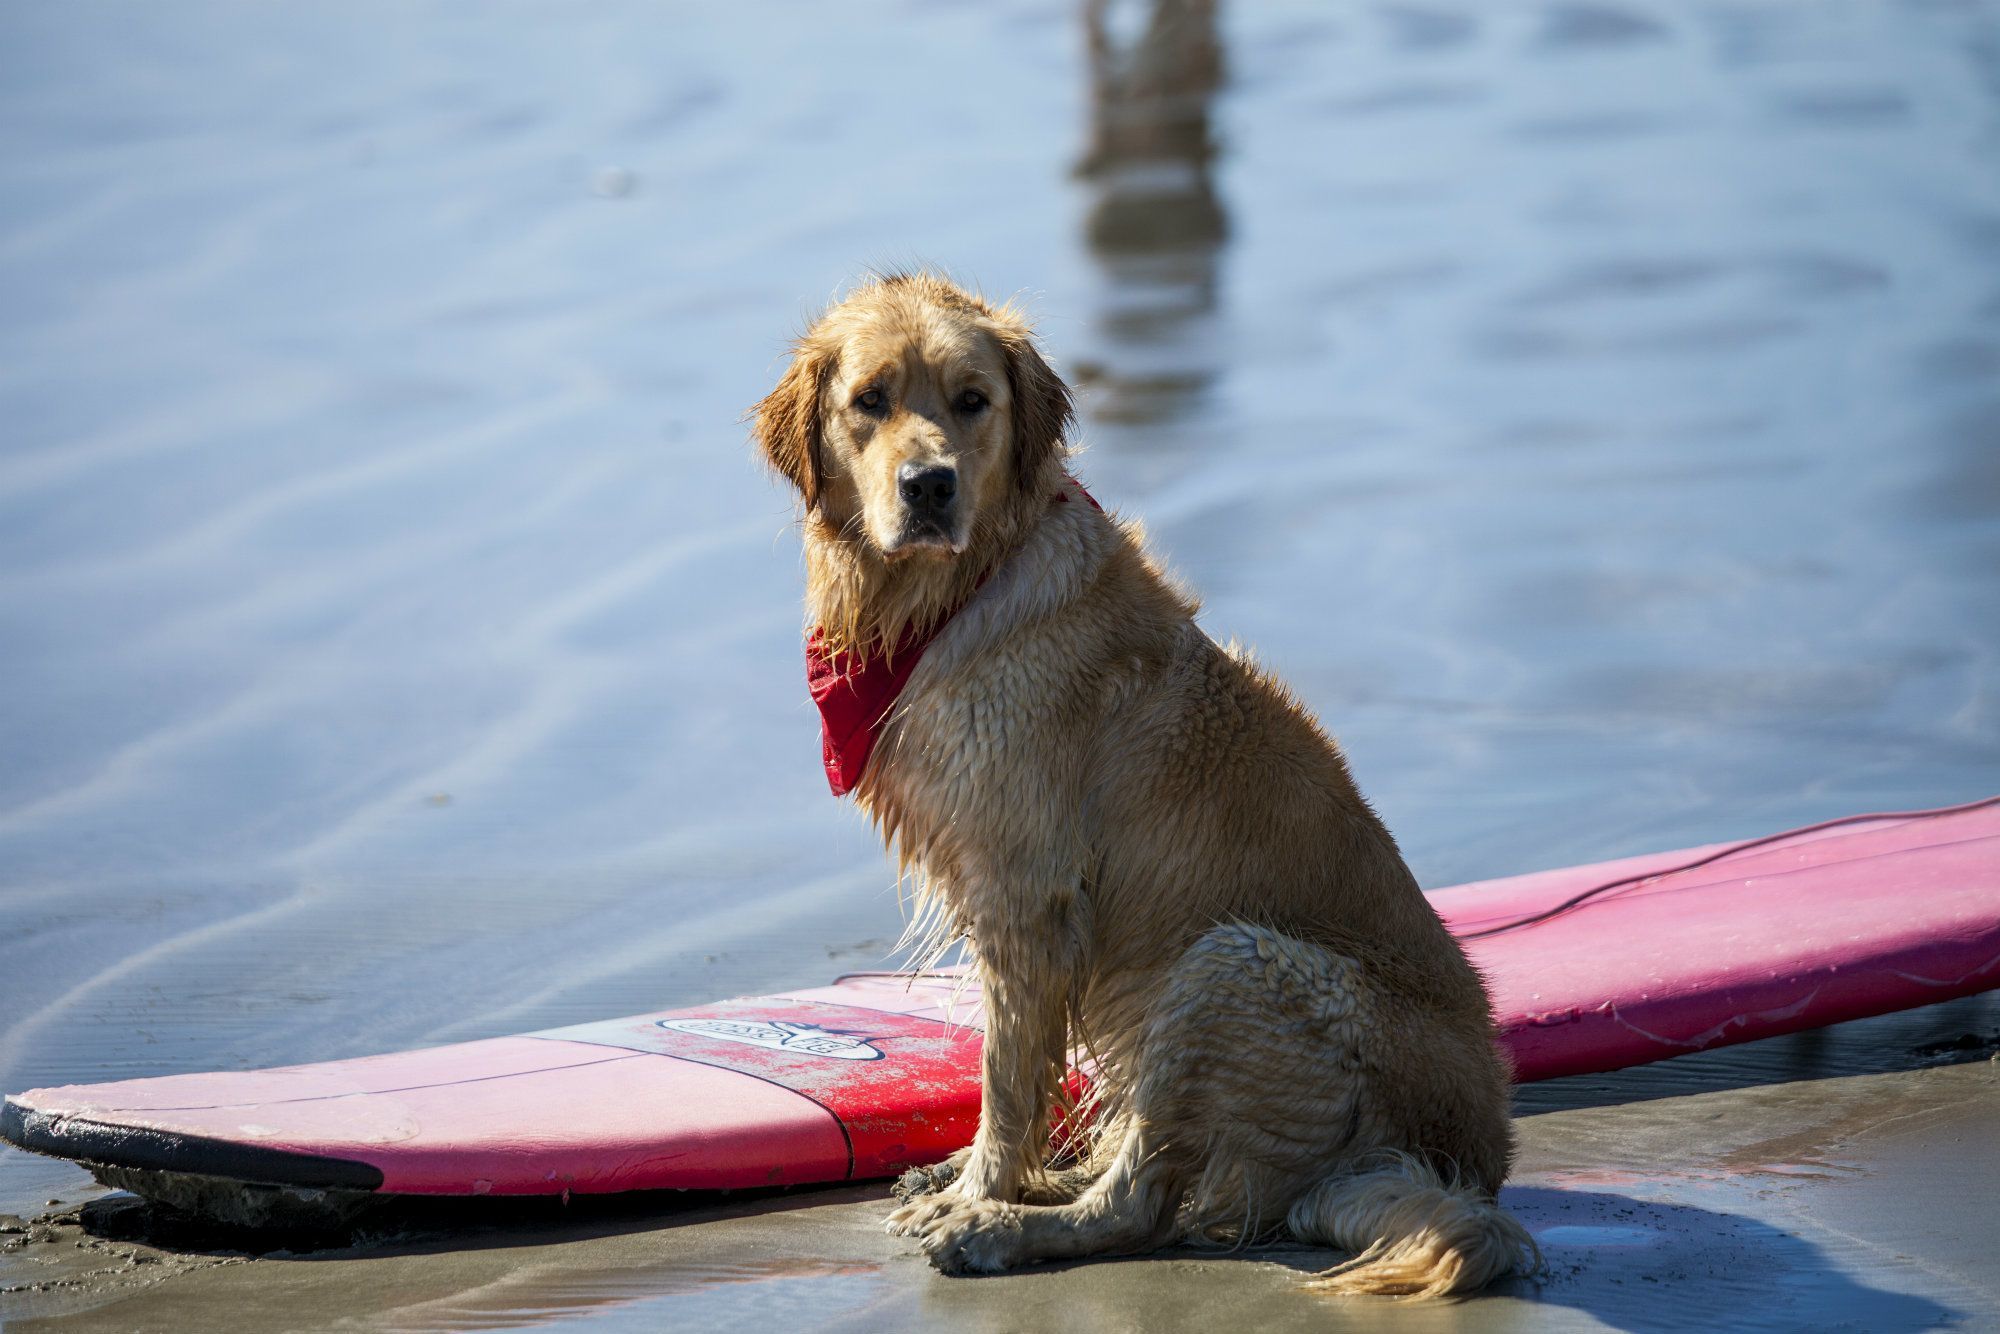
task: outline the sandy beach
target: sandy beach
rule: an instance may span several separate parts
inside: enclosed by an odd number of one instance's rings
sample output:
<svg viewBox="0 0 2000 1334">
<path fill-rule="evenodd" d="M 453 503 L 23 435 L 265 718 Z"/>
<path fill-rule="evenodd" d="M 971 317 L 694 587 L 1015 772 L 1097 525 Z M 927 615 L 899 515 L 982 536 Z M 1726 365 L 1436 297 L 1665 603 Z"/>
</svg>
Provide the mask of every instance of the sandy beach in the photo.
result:
<svg viewBox="0 0 2000 1334">
<path fill-rule="evenodd" d="M 827 796 L 799 661 L 799 562 L 787 495 L 754 464 L 740 425 L 807 313 L 867 266 L 929 262 L 1030 309 L 1083 407 L 1078 473 L 1203 593 L 1208 633 L 1251 643 L 1324 718 L 1427 886 L 1764 833 L 1840 814 L 1964 802 L 2000 788 L 2000 8 L 1992 4 L 1594 4 L 978 6 L 755 10 L 375 4 L 283 8 L 190 2 L 10 7 L 0 27 L 0 1089 L 338 1059 L 776 990 L 883 964 L 901 925 L 890 868 L 858 815 Z M 1218 1323 L 1640 1328 L 2000 1325 L 1993 997 L 1522 1093 L 1518 1206 L 1554 1262 L 1549 1281 L 1433 1312 L 1330 1309 L 1289 1292 L 1290 1271 L 1329 1257 L 1173 1255 L 975 1281 L 941 1280 L 876 1227 L 880 1188 L 402 1222 L 354 1247 L 256 1259 L 158 1226 L 66 1163 L 1 1153 L 0 1323 L 9 1328 L 486 1328 L 580 1320 L 700 1326 L 1209 1328 Z"/>
</svg>

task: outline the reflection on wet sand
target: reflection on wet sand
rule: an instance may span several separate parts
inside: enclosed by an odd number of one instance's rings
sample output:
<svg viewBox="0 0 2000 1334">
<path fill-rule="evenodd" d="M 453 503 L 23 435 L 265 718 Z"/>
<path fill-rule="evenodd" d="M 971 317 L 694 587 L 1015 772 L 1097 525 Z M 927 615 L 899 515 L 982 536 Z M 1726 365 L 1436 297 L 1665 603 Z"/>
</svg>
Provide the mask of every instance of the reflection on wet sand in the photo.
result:
<svg viewBox="0 0 2000 1334">
<path fill-rule="evenodd" d="M 1212 101 L 1223 80 L 1223 61 L 1213 0 L 1154 0 L 1146 5 L 1087 0 L 1085 11 L 1091 82 L 1090 143 L 1076 170 L 1091 194 L 1083 230 L 1101 281 L 1092 351 L 1074 365 L 1074 377 L 1089 396 L 1092 416 L 1104 422 L 1155 422 L 1185 413 L 1214 376 L 1212 317 L 1217 306 L 1218 258 L 1228 231 L 1227 213 L 1213 183 Z"/>
<path fill-rule="evenodd" d="M 798 1258 L 770 1258 L 576 1271 L 561 1267 L 532 1267 L 452 1297 L 397 1311 L 397 1327 L 413 1331 L 505 1328 L 601 1317 L 644 1303 L 673 1302 L 667 1309 L 691 1328 L 707 1323 L 700 1311 L 755 1313 L 778 1327 L 807 1328 L 831 1312 L 846 1312 L 876 1296 L 882 1286 L 878 1264 Z M 726 1295 L 727 1304 L 703 1299 Z M 717 1291 L 731 1288 L 752 1290 L 726 1294 Z"/>
</svg>

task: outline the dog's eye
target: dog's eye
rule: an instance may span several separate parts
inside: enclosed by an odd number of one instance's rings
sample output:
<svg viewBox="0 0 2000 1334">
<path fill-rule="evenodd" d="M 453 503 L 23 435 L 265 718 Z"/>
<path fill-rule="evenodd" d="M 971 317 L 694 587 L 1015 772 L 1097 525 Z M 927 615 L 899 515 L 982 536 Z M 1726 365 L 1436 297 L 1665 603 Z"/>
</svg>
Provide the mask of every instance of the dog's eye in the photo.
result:
<svg viewBox="0 0 2000 1334">
<path fill-rule="evenodd" d="M 884 401 L 884 396 L 880 390 L 871 388 L 858 395 L 854 401 L 856 405 L 865 411 L 872 412 L 880 410 Z"/>
<path fill-rule="evenodd" d="M 961 411 L 969 413 L 977 412 L 987 406 L 989 400 L 980 391 L 969 389 L 963 392 L 959 397 L 957 405 Z"/>
</svg>

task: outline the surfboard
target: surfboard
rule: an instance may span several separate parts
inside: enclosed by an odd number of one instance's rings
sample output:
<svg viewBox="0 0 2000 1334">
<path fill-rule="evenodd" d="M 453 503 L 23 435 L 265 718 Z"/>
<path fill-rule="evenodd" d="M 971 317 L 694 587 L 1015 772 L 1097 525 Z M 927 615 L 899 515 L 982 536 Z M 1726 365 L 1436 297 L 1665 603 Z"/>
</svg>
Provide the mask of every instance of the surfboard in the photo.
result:
<svg viewBox="0 0 2000 1334">
<path fill-rule="evenodd" d="M 396 1197 L 505 1197 L 787 1186 L 882 1177 L 942 1158 L 971 1139 L 979 1112 L 980 996 L 972 979 L 950 971 L 927 975 L 853 974 L 824 986 L 417 1051 L 257 1071 L 205 1073 L 29 1090 L 0 1102 L 0 1137 L 24 1149 L 79 1160 L 107 1182 L 239 1221 L 268 1221 L 279 1204 L 325 1205 Z M 1612 1069 L 1967 995 L 2000 985 L 2000 798 L 1944 810 L 1856 816 L 1763 838 L 1462 885 L 1428 896 L 1489 981 L 1504 1050 L 1522 1081 Z"/>
</svg>

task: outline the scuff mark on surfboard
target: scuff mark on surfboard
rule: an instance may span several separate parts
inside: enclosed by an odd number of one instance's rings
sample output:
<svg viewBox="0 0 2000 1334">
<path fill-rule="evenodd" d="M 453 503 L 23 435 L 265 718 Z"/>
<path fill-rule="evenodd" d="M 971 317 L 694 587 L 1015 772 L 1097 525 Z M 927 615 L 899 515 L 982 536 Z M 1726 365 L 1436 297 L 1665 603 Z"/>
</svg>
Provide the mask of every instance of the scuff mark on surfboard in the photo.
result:
<svg viewBox="0 0 2000 1334">
<path fill-rule="evenodd" d="M 1902 970 L 1895 970 L 1895 975 L 1900 978 L 1921 985 L 1935 987 L 1958 987 L 1977 977 L 2000 968 L 2000 955 L 1996 955 L 1984 963 L 1954 978 L 1944 979 L 1929 978 Z"/>
<path fill-rule="evenodd" d="M 1614 1003 L 1609 1009 L 1610 1018 L 1628 1031 L 1662 1045 L 1693 1051 L 1705 1049 L 1735 1029 L 1746 1029 L 1755 1024 L 1769 1024 L 1787 1021 L 1801 1015 L 1818 995 L 1821 988 L 1816 987 L 1795 1003 L 1775 1008 L 1733 1015 L 1707 1030 L 1685 1039 L 1674 1038 L 1652 1032 L 1628 1020 Z"/>
</svg>

